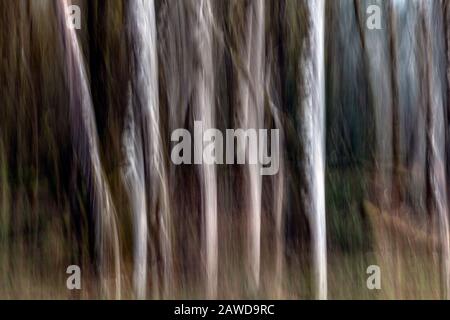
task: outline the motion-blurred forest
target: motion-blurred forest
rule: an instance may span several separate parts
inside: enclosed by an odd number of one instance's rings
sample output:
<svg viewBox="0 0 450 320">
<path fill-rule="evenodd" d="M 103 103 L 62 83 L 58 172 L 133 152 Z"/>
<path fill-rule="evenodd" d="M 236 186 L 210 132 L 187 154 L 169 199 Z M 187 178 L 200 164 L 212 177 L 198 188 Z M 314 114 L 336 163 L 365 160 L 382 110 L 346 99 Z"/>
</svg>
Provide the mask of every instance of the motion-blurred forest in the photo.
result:
<svg viewBox="0 0 450 320">
<path fill-rule="evenodd" d="M 323 299 L 438 299 L 450 297 L 449 165 L 450 131 L 449 69 L 450 65 L 450 1 L 444 0 L 84 0 L 71 1 L 81 8 L 81 30 L 68 29 L 64 19 L 69 0 L 2 0 L 0 10 L 0 298 L 48 299 L 53 298 L 93 299 L 248 298 Z M 275 128 L 280 130 L 280 170 L 276 176 L 258 176 L 250 165 L 174 165 L 170 159 L 172 131 L 177 128 L 192 130 L 195 119 L 212 128 Z M 81 266 L 82 290 L 66 289 L 68 265 Z M 381 266 L 381 290 L 368 290 L 366 283 L 368 265 Z M 368 5 L 381 7 L 381 29 L 370 30 L 366 25 Z"/>
</svg>

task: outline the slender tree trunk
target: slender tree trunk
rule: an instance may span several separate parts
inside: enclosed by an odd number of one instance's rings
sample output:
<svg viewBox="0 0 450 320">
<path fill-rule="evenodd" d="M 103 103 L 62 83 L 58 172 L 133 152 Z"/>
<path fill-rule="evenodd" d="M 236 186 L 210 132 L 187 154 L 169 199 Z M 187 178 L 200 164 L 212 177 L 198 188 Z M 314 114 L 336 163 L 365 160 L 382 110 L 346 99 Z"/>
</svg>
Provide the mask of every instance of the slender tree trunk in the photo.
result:
<svg viewBox="0 0 450 320">
<path fill-rule="evenodd" d="M 263 92 L 264 84 L 264 69 L 265 15 L 264 11 L 265 5 L 265 0 L 251 0 L 247 8 L 245 24 L 246 33 L 244 38 L 246 42 L 240 53 L 240 58 L 243 62 L 244 68 L 238 83 L 239 88 L 240 110 L 241 127 L 245 129 L 257 129 L 261 128 L 263 124 L 264 108 L 264 96 Z M 249 195 L 247 204 L 248 226 L 249 230 L 247 244 L 247 272 L 250 289 L 255 292 L 259 289 L 260 277 L 261 205 L 261 194 L 262 182 L 260 174 L 260 165 L 258 164 L 247 164 L 246 166 Z"/>
<path fill-rule="evenodd" d="M 436 213 L 441 244 L 441 269 L 443 289 L 443 294 L 446 299 L 450 299 L 450 235 L 448 213 L 448 196 L 445 163 L 446 165 L 445 129 L 446 128 L 444 99 L 442 94 L 446 88 L 442 88 L 442 84 L 439 78 L 438 64 L 436 61 L 436 51 L 439 45 L 436 33 L 440 25 L 439 20 L 435 21 L 435 15 L 436 9 L 432 1 L 421 2 L 421 13 L 423 17 L 423 26 L 426 52 L 425 81 L 426 104 L 427 114 L 426 118 L 427 156 L 427 208 L 430 214 Z"/>
<path fill-rule="evenodd" d="M 303 129 L 299 138 L 304 141 L 305 169 L 307 179 L 308 211 L 311 224 L 314 262 L 314 282 L 317 299 L 327 299 L 327 257 L 326 234 L 325 189 L 325 74 L 324 70 L 325 60 L 324 52 L 325 38 L 325 2 L 321 0 L 306 1 L 308 21 L 308 33 L 300 61 L 301 83 L 304 90 L 300 108 L 299 120 Z"/>
<path fill-rule="evenodd" d="M 75 30 L 67 27 L 66 13 L 71 2 L 68 0 L 56 1 L 56 7 L 61 35 L 65 52 L 65 60 L 68 84 L 70 93 L 69 114 L 71 120 L 70 124 L 73 142 L 87 186 L 91 197 L 92 211 L 95 217 L 96 229 L 96 247 L 103 294 L 107 297 L 113 296 L 119 299 L 121 292 L 120 247 L 115 211 L 109 186 L 102 167 L 99 151 L 97 131 L 94 112 L 82 53 Z M 109 279 L 111 275 L 114 280 L 114 294 L 112 293 Z"/>
<path fill-rule="evenodd" d="M 196 102 L 195 119 L 200 120 L 204 131 L 215 128 L 215 99 L 213 53 L 213 22 L 212 3 L 208 0 L 202 1 L 195 1 L 193 6 L 197 14 L 196 37 L 195 39 L 198 52 L 198 65 L 195 94 Z M 204 234 L 203 239 L 205 256 L 206 282 L 207 297 L 213 299 L 217 297 L 218 267 L 218 241 L 217 218 L 217 183 L 216 168 L 215 164 L 207 164 L 204 159 L 200 171 L 202 190 L 202 210 L 204 218 Z M 203 157 L 203 153 L 198 156 Z M 194 152 L 202 152 L 198 150 Z"/>
</svg>

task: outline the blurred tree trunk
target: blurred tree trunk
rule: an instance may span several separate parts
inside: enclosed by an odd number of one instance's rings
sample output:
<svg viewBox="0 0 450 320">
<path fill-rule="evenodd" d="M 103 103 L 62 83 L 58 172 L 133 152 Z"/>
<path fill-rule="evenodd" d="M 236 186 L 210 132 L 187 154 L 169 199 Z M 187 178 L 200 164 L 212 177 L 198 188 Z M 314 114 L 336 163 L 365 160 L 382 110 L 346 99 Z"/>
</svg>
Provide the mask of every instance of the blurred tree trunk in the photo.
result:
<svg viewBox="0 0 450 320">
<path fill-rule="evenodd" d="M 284 125 L 282 108 L 285 105 L 283 76 L 285 75 L 284 68 L 284 60 L 283 24 L 285 16 L 286 2 L 275 0 L 269 2 L 268 11 L 274 13 L 268 19 L 269 27 L 267 57 L 266 88 L 270 114 L 268 127 L 274 127 L 280 131 L 280 146 L 285 146 L 284 131 L 285 125 Z M 274 176 L 270 177 L 273 192 L 272 207 L 272 215 L 269 219 L 274 219 L 275 225 L 275 234 L 274 238 L 275 242 L 274 253 L 275 257 L 274 266 L 274 274 L 271 286 L 274 288 L 273 297 L 278 299 L 283 297 L 283 280 L 285 260 L 284 226 L 285 220 L 284 214 L 285 198 L 285 174 L 284 153 L 281 149 L 279 156 L 280 165 L 278 173 Z"/>
<path fill-rule="evenodd" d="M 446 100 L 444 100 L 444 123 L 445 163 L 445 176 L 447 183 L 450 179 L 450 164 L 449 160 L 450 152 L 450 84 L 450 14 L 450 2 L 441 0 L 439 4 L 439 9 L 442 13 L 442 17 L 444 32 L 444 43 L 446 63 L 446 68 L 445 72 L 446 78 L 446 86 L 445 90 L 446 96 Z M 444 268 L 448 269 L 443 271 L 447 278 L 444 287 L 446 299 L 450 299 L 450 275 L 449 264 L 444 262 Z M 450 189 L 447 184 L 446 194 L 444 196 L 446 197 L 447 205 L 450 201 Z M 448 207 L 446 214 L 448 218 Z M 450 255 L 450 251 L 446 253 Z M 447 240 L 449 236 L 447 233 Z"/>
<path fill-rule="evenodd" d="M 450 1 L 441 1 L 440 3 L 443 16 L 443 22 L 445 42 L 446 69 L 446 94 L 445 117 L 446 120 L 445 125 L 445 129 L 446 131 L 445 136 L 446 154 L 448 159 L 450 152 Z M 446 171 L 447 179 L 450 179 L 450 161 L 446 161 Z M 450 194 L 447 195 L 450 201 Z M 447 190 L 450 191 L 450 188 Z"/>
<path fill-rule="evenodd" d="M 424 86 L 425 90 L 426 104 L 426 129 L 427 145 L 426 149 L 427 189 L 427 207 L 429 215 L 433 216 L 432 220 L 436 217 L 438 231 L 441 242 L 441 252 L 440 256 L 441 262 L 442 289 L 443 295 L 446 299 L 450 299 L 450 241 L 448 207 L 448 200 L 446 172 L 446 151 L 448 147 L 445 146 L 447 125 L 445 113 L 446 106 L 445 105 L 444 93 L 448 88 L 441 88 L 442 82 L 439 76 L 439 61 L 435 61 L 439 57 L 436 52 L 439 48 L 439 36 L 436 32 L 443 23 L 440 19 L 444 16 L 435 17 L 436 11 L 441 11 L 442 6 L 435 6 L 434 2 L 421 3 L 423 19 L 424 47 L 426 51 L 423 53 L 425 68 Z"/>
<path fill-rule="evenodd" d="M 389 18 L 389 37 L 390 59 L 391 65 L 390 72 L 392 91 L 392 131 L 393 169 L 392 175 L 393 179 L 393 186 L 392 205 L 399 206 L 403 201 L 401 178 L 400 141 L 399 110 L 399 99 L 398 76 L 398 65 L 397 60 L 398 56 L 397 49 L 397 25 L 393 2 L 389 2 L 388 6 Z"/>
</svg>

